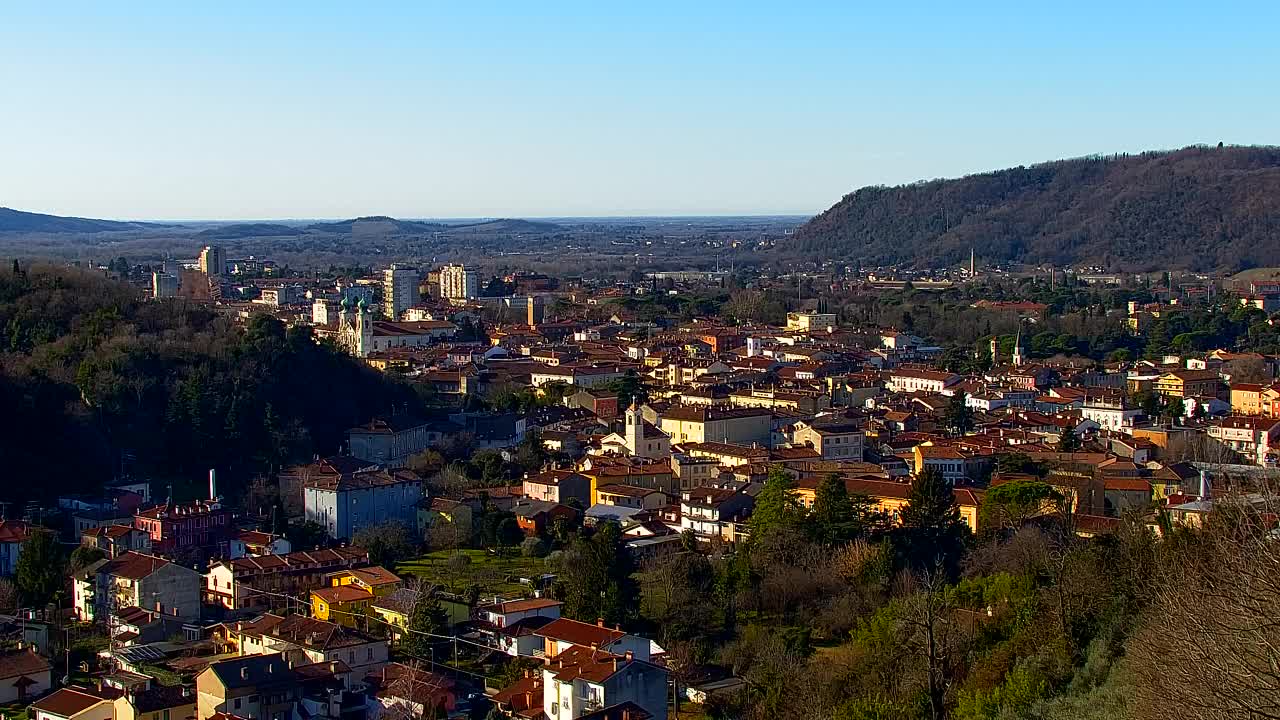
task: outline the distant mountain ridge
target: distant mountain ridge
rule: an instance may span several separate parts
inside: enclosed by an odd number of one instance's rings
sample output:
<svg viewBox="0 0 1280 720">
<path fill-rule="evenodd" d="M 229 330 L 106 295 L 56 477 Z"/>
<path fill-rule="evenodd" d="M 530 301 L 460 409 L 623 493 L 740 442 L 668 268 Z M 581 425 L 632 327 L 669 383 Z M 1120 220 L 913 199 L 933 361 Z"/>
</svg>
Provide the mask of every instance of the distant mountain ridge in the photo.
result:
<svg viewBox="0 0 1280 720">
<path fill-rule="evenodd" d="M 106 220 L 59 216 L 21 211 L 5 207 L 0 207 L 0 232 L 61 233 L 89 233 L 151 229 L 159 229 L 176 226 L 167 224 Z"/>
<path fill-rule="evenodd" d="M 971 247 L 982 261 L 1097 265 L 1135 269 L 1240 269 L 1275 264 L 1280 254 L 1280 147 L 1191 147 L 1175 151 L 1073 159 L 893 187 L 868 187 L 857 190 L 797 230 L 791 243 L 780 252 L 871 265 L 905 263 L 934 267 L 967 263 Z"/>
<path fill-rule="evenodd" d="M 305 231 L 297 227 L 273 223 L 238 223 L 210 228 L 196 233 L 196 237 L 208 240 L 216 240 L 239 239 L 253 237 L 271 237 L 294 236 L 304 234 Z"/>
</svg>

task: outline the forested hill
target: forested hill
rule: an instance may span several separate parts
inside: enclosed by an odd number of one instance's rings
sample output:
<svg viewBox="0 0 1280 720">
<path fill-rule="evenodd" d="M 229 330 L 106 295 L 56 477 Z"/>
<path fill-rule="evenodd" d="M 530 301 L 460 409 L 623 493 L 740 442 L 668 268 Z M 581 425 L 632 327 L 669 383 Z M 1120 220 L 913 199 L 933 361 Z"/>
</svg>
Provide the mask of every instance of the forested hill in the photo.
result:
<svg viewBox="0 0 1280 720">
<path fill-rule="evenodd" d="M 339 451 L 346 429 L 393 408 L 412 407 L 417 401 L 411 388 L 376 372 L 328 344 L 315 343 L 306 327 L 288 329 L 268 315 L 255 316 L 243 330 L 208 309 L 182 302 L 143 302 L 134 288 L 76 268 L 38 266 L 0 269 L 0 405 L 0 463 L 11 480 L 0 484 L 0 501 L 49 500 L 56 493 L 94 492 L 118 473 L 124 458 L 132 475 L 151 479 L 158 493 L 171 483 L 179 496 L 202 489 L 208 468 L 218 468 L 229 497 L 235 497 L 248 479 L 292 462 Z"/>
<path fill-rule="evenodd" d="M 1280 147 L 1193 147 L 1171 152 L 1072 159 L 969 176 L 894 187 L 866 187 L 852 193 L 796 231 L 794 242 L 781 252 L 871 265 L 908 263 L 927 268 L 968 262 L 971 247 L 981 261 L 1098 265 L 1119 269 L 1242 269 L 1273 264 L 1280 255 Z"/>
</svg>

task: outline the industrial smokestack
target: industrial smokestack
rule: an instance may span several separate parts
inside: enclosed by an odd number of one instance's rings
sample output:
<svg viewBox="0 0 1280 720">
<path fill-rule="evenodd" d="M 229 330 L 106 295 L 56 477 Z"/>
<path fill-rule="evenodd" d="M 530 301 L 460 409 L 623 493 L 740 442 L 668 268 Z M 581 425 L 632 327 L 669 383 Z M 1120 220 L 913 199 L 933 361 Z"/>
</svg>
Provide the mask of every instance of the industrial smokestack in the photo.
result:
<svg viewBox="0 0 1280 720">
<path fill-rule="evenodd" d="M 209 498 L 211 502 L 216 501 L 218 497 L 216 485 L 216 469 L 211 468 L 209 471 Z"/>
</svg>

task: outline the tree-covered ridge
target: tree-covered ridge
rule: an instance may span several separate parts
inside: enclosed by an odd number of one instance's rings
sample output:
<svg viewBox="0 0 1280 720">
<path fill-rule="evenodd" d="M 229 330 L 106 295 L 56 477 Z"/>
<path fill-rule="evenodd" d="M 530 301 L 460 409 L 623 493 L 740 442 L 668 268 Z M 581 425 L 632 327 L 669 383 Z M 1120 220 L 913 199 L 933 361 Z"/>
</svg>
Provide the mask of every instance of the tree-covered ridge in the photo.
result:
<svg viewBox="0 0 1280 720">
<path fill-rule="evenodd" d="M 207 309 L 179 301 L 151 302 L 140 299 L 132 288 L 87 271 L 46 266 L 0 270 L 0 404 L 10 409 L 0 421 L 0 460 L 13 477 L 31 478 L 32 482 L 6 484 L 3 500 L 13 501 L 97 488 L 125 467 L 134 474 L 152 479 L 158 488 L 171 481 L 182 495 L 183 484 L 201 485 L 205 470 L 218 467 L 232 493 L 239 481 L 287 463 L 338 450 L 346 428 L 416 401 L 411 389 L 377 374 L 328 344 L 316 343 L 305 326 L 290 330 L 267 316 L 254 317 L 243 330 Z"/>
<path fill-rule="evenodd" d="M 1072 159 L 969 176 L 893 187 L 876 186 L 859 189 L 799 229 L 787 252 L 868 264 L 913 263 L 920 266 L 967 263 L 971 247 L 983 262 L 1019 261 L 1032 263 L 1081 264 L 1143 269 L 1238 269 L 1272 264 L 1280 249 L 1280 147 L 1192 147 L 1172 152 Z"/>
</svg>

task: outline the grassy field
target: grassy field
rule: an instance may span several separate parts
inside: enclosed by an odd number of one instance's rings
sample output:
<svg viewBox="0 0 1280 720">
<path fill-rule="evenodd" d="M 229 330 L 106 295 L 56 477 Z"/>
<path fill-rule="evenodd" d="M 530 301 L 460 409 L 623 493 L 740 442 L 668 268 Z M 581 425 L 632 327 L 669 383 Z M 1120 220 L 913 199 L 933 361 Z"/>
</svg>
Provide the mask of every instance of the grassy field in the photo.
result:
<svg viewBox="0 0 1280 720">
<path fill-rule="evenodd" d="M 454 592 L 463 592 L 472 584 L 480 586 L 482 594 L 521 595 L 531 595 L 533 589 L 518 582 L 520 577 L 535 577 L 546 572 L 544 560 L 540 558 L 526 558 L 517 552 L 503 555 L 496 555 L 484 550 L 446 550 L 436 551 L 397 565 L 397 573 L 417 577 L 439 585 L 446 590 Z M 459 568 L 452 567 L 449 560 L 456 552 L 466 556 L 471 562 Z"/>
</svg>

